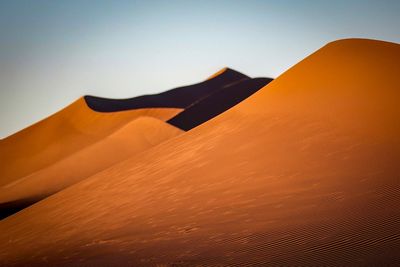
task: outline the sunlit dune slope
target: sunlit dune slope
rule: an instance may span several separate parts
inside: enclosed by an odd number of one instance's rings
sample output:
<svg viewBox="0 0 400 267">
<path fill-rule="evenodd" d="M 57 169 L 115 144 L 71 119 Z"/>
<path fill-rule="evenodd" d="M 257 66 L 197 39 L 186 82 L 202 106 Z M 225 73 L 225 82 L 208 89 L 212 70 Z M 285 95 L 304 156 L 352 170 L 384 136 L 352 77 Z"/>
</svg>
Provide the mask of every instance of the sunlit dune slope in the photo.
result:
<svg viewBox="0 0 400 267">
<path fill-rule="evenodd" d="M 150 117 L 139 117 L 100 141 L 74 153 L 71 155 L 53 164 L 32 174 L 15 181 L 0 188 L 0 212 L 5 217 L 58 191 L 84 179 L 89 176 L 107 168 L 116 163 L 122 161 L 130 156 L 156 145 L 182 132 L 182 131 L 158 119 Z"/>
<path fill-rule="evenodd" d="M 213 118 L 239 103 L 272 81 L 270 78 L 255 78 L 253 79 L 248 79 L 232 85 L 224 87 L 207 97 L 200 100 L 201 101 L 196 102 L 166 122 L 179 128 L 187 131 Z"/>
<path fill-rule="evenodd" d="M 222 87 L 248 79 L 250 78 L 243 74 L 229 68 L 224 68 L 211 76 L 206 80 L 197 84 L 177 88 L 157 94 L 147 95 L 126 99 L 112 99 L 90 96 L 84 96 L 87 103 L 92 109 L 103 112 L 112 112 L 124 110 L 153 107 L 185 108 L 202 98 L 206 97 Z"/>
<path fill-rule="evenodd" d="M 98 174 L 0 222 L 0 262 L 4 265 L 51 265 L 112 266 L 130 265 L 135 266 L 268 266 L 366 266 L 384 266 L 400 264 L 400 187 L 399 178 L 400 146 L 398 137 L 400 133 L 400 119 L 398 76 L 400 72 L 400 45 L 375 41 L 354 39 L 330 43 L 298 64 L 240 104 L 207 123 Z"/>
<path fill-rule="evenodd" d="M 141 116 L 149 116 L 165 120 L 169 119 L 181 111 L 181 109 L 154 108 L 133 110 L 124 112 L 112 113 L 103 113 L 94 111 L 87 106 L 84 99 L 80 98 L 75 102 L 68 106 L 64 109 L 45 119 L 19 132 L 4 139 L 0 145 L 0 161 L 2 166 L 0 169 L 0 185 L 4 185 L 41 169 L 88 145 L 92 144 L 110 134 L 132 120 Z"/>
</svg>

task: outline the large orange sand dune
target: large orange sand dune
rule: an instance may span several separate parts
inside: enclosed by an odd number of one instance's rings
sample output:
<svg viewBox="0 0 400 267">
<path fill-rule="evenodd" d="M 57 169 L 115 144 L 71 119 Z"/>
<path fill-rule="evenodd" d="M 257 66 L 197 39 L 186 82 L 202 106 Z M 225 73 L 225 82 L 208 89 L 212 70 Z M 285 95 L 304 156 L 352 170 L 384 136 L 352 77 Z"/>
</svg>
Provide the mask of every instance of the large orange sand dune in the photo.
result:
<svg viewBox="0 0 400 267">
<path fill-rule="evenodd" d="M 191 131 L 160 145 L 94 176 L 0 222 L 0 262 L 4 265 L 72 265 L 91 266 L 95 265 L 168 266 L 267 266 L 330 266 L 379 266 L 400 264 L 400 185 L 399 181 L 400 163 L 400 119 L 398 75 L 400 71 L 400 45 L 375 41 L 353 39 L 330 43 L 298 64 L 241 104 Z"/>
<path fill-rule="evenodd" d="M 4 186 L 0 188 L 0 205 L 7 205 L 12 206 L 13 203 L 34 203 L 54 193 L 86 178 L 125 159 L 181 133 L 182 131 L 160 120 L 150 117 L 139 117 L 98 142 L 88 146 L 49 166 Z"/>
<path fill-rule="evenodd" d="M 81 149 L 102 139 L 132 120 L 141 116 L 149 116 L 165 120 L 169 119 L 181 111 L 181 109 L 160 108 L 148 109 L 140 109 L 122 112 L 108 113 L 97 112 L 90 109 L 82 97 L 66 108 L 43 120 L 17 133 L 6 138 L 1 142 L 0 149 L 0 161 L 2 165 L 0 169 L 0 185 L 4 185 L 14 181 L 50 165 L 55 162 Z"/>
</svg>

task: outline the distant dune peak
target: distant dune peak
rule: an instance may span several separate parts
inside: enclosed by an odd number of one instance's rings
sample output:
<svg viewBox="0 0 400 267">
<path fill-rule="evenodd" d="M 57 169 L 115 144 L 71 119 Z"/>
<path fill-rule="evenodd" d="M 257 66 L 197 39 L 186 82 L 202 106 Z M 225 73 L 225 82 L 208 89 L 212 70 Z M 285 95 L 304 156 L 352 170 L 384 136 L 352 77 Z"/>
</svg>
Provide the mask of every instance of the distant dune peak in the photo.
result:
<svg viewBox="0 0 400 267">
<path fill-rule="evenodd" d="M 229 70 L 233 71 L 235 71 L 228 68 L 229 67 L 225 67 L 221 69 L 213 74 L 206 79 L 208 80 L 216 77 Z"/>
<path fill-rule="evenodd" d="M 198 83 L 192 85 L 184 86 L 173 89 L 156 94 L 148 95 L 144 95 L 136 97 L 124 99 L 115 99 L 86 95 L 84 98 L 88 106 L 92 109 L 99 112 L 113 112 L 120 111 L 143 108 L 185 108 L 197 101 L 209 95 L 223 87 L 230 84 L 244 80 L 249 78 L 249 77 L 237 71 L 227 68 L 215 74 L 210 78 Z"/>
</svg>

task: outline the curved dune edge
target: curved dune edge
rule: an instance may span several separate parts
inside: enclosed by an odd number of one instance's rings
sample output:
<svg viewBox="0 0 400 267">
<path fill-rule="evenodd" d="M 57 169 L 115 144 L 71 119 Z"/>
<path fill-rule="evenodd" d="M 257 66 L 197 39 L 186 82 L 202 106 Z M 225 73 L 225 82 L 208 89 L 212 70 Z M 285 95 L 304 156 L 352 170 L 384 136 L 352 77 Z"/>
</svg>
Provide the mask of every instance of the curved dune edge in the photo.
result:
<svg viewBox="0 0 400 267">
<path fill-rule="evenodd" d="M 252 79 L 248 79 L 222 88 L 211 95 L 198 101 L 175 116 L 167 121 L 169 124 L 186 131 L 190 130 L 212 119 L 236 105 L 256 92 L 273 80 L 269 78 L 254 78 Z"/>
<path fill-rule="evenodd" d="M 345 40 L 328 45 L 310 56 L 273 81 L 266 87 L 215 119 L 143 153 L 140 156 L 116 165 L 25 210 L 0 222 L 0 260 L 4 265 L 37 264 L 127 265 L 193 265 L 308 266 L 312 265 L 383 266 L 399 262 L 400 232 L 399 208 L 400 188 L 398 180 L 400 153 L 398 118 L 400 114 L 397 102 L 399 95 L 397 76 L 400 71 L 400 46 L 365 40 Z"/>
<path fill-rule="evenodd" d="M 141 116 L 149 116 L 163 120 L 167 120 L 180 112 L 182 109 L 153 108 L 133 110 L 129 111 L 114 113 L 101 113 L 91 110 L 86 104 L 82 97 L 62 110 L 47 118 L 17 133 L 6 138 L 1 142 L 0 149 L 0 160 L 5 168 L 0 168 L 0 185 L 4 185 L 37 171 L 85 147 L 98 141 L 112 133 L 127 123 Z"/>
<path fill-rule="evenodd" d="M 181 133 L 182 131 L 158 119 L 150 117 L 139 117 L 100 141 L 74 153 L 50 166 L 25 177 L 15 181 L 0 188 L 0 206 L 7 206 L 7 203 L 25 203 L 24 199 L 36 202 L 92 175 L 111 166 L 112 165 L 160 143 Z"/>
<path fill-rule="evenodd" d="M 229 68 L 225 67 L 221 69 L 213 74 L 206 79 L 209 80 L 214 78 L 229 70 Z"/>
<path fill-rule="evenodd" d="M 212 94 L 225 86 L 249 79 L 249 77 L 237 71 L 227 68 L 213 75 L 213 77 L 199 83 L 176 88 L 156 94 L 146 95 L 131 98 L 121 99 L 115 99 L 86 95 L 84 98 L 88 106 L 92 109 L 98 112 L 113 112 L 136 109 L 153 107 L 176 108 L 180 108 L 184 109 L 196 102 Z"/>
</svg>

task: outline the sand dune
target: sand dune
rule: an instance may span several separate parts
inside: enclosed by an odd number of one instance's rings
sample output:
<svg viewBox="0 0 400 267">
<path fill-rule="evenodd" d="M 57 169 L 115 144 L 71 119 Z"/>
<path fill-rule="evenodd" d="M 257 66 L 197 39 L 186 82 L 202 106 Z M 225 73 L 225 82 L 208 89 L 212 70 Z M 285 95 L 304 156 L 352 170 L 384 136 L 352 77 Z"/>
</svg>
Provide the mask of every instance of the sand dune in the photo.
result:
<svg viewBox="0 0 400 267">
<path fill-rule="evenodd" d="M 94 176 L 0 222 L 0 262 L 4 265 L 72 265 L 193 266 L 197 265 L 222 266 L 330 266 L 377 266 L 398 265 L 400 261 L 400 186 L 399 182 L 400 140 L 398 75 L 400 71 L 400 45 L 375 41 L 354 39 L 330 43 L 298 64 L 243 102 L 214 119 L 192 130 Z"/>
<path fill-rule="evenodd" d="M 250 78 L 243 74 L 229 68 L 224 68 L 214 74 L 206 80 L 197 84 L 177 88 L 157 94 L 151 95 L 147 95 L 126 99 L 112 99 L 90 96 L 85 96 L 85 99 L 90 107 L 94 110 L 104 112 L 111 112 L 142 108 L 157 107 L 180 108 L 186 108 L 194 102 L 206 97 L 222 87 L 231 84 L 245 80 Z"/>
<path fill-rule="evenodd" d="M 181 133 L 182 131 L 162 121 L 151 117 L 139 117 L 100 141 L 80 150 L 65 158 L 49 166 L 23 178 L 17 180 L 0 188 L 0 211 L 3 218 L 10 215 L 54 193 L 86 178 L 87 177 L 107 168 L 112 165 L 166 140 Z"/>
<path fill-rule="evenodd" d="M 200 100 L 201 101 L 196 102 L 166 122 L 179 128 L 187 131 L 213 118 L 239 103 L 272 81 L 272 79 L 266 78 L 255 78 L 253 79 L 248 79 L 232 85 L 224 87 L 207 97 Z"/>
<path fill-rule="evenodd" d="M 4 185 L 44 168 L 78 150 L 100 140 L 132 120 L 140 116 L 151 116 L 163 120 L 167 120 L 180 112 L 182 108 L 210 94 L 222 86 L 242 80 L 249 77 L 230 69 L 226 68 L 214 74 L 213 78 L 200 83 L 174 89 L 155 95 L 142 96 L 129 99 L 109 99 L 86 96 L 78 100 L 59 112 L 1 141 L 0 146 L 0 160 L 4 167 L 0 169 L 0 186 Z M 116 113 L 108 111 L 125 111 Z"/>
<path fill-rule="evenodd" d="M 167 120 L 181 111 L 181 109 L 169 109 L 161 108 L 132 110 L 124 112 L 114 113 L 102 113 L 91 110 L 86 104 L 84 99 L 80 98 L 66 108 L 43 120 L 15 134 L 4 139 L 0 146 L 0 162 L 2 162 L 2 168 L 0 168 L 0 185 L 7 184 L 41 169 L 83 148 L 100 140 L 134 119 L 140 116 L 150 116 L 163 120 Z"/>
</svg>

